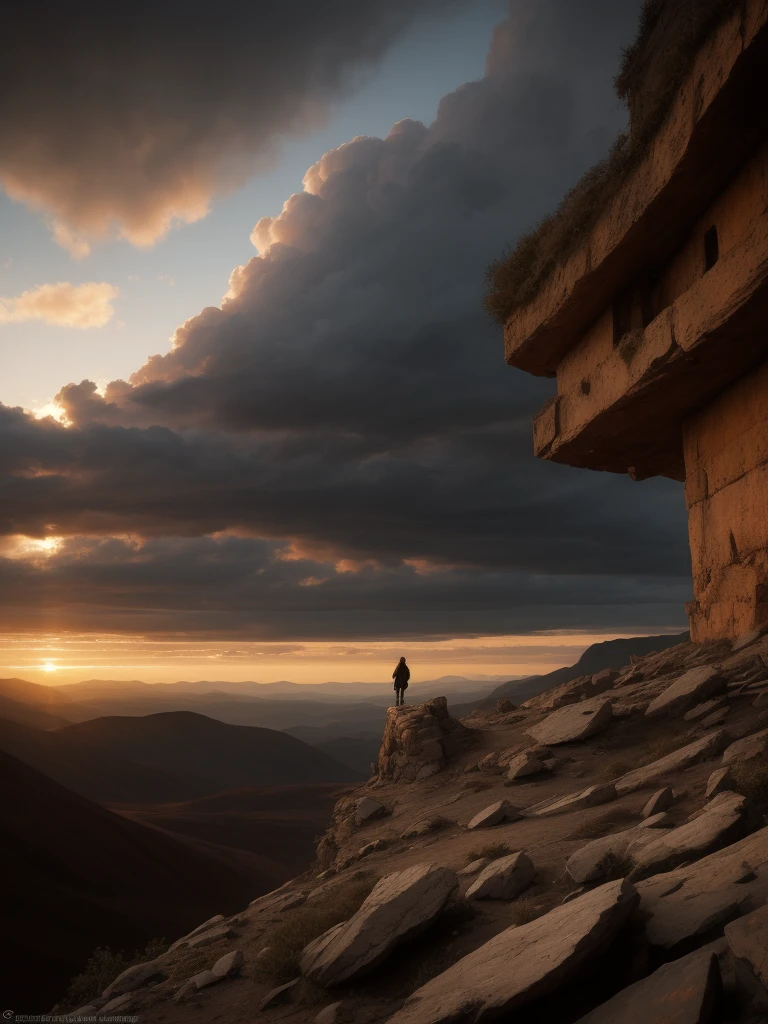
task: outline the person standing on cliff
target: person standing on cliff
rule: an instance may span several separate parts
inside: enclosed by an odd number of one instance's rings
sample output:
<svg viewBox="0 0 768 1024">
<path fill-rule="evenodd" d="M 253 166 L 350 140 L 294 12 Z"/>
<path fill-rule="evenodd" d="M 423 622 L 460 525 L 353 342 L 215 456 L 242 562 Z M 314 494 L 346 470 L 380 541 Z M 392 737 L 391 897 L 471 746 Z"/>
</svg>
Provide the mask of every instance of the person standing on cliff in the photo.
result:
<svg viewBox="0 0 768 1024">
<path fill-rule="evenodd" d="M 404 694 L 405 690 L 408 686 L 408 682 L 410 678 L 410 671 L 406 663 L 405 657 L 401 657 L 393 673 L 394 687 L 396 695 L 396 706 L 404 705 Z"/>
</svg>

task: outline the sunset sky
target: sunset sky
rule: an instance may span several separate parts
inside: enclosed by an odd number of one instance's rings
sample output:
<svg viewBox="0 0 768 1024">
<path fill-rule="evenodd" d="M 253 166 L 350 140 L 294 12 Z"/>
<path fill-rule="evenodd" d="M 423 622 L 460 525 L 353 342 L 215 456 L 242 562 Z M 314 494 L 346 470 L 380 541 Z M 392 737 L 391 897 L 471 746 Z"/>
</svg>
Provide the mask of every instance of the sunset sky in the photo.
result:
<svg viewBox="0 0 768 1024">
<path fill-rule="evenodd" d="M 402 652 L 423 675 L 524 675 L 569 663 L 595 638 L 686 629 L 690 578 L 682 484 L 590 473 L 538 461 L 532 454 L 531 417 L 554 387 L 504 365 L 500 330 L 482 310 L 485 266 L 553 207 L 584 170 L 605 155 L 627 117 L 611 86 L 620 56 L 636 32 L 639 0 L 412 0 L 187 4 L 139 0 L 129 8 L 80 0 L 66 6 L 48 1 L 7 13 L 0 71 L 0 451 L 0 673 L 54 683 L 84 678 L 374 680 Z"/>
</svg>

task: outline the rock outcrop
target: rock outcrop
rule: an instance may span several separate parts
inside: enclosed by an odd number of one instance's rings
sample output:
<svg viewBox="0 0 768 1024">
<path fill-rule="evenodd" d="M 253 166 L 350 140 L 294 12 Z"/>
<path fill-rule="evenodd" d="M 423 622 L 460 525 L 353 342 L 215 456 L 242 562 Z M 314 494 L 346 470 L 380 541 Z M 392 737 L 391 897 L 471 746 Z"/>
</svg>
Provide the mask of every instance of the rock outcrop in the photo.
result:
<svg viewBox="0 0 768 1024">
<path fill-rule="evenodd" d="M 466 892 L 467 898 L 511 900 L 518 896 L 534 880 L 535 868 L 530 858 L 524 852 L 517 852 L 493 861 L 483 869 L 479 876 Z"/>
<path fill-rule="evenodd" d="M 419 705 L 394 707 L 388 709 L 384 734 L 377 765 L 378 779 L 385 780 L 412 782 L 424 780 L 443 770 L 448 760 L 465 746 L 471 738 L 471 730 L 449 715 L 446 697 L 438 697 Z"/>
</svg>

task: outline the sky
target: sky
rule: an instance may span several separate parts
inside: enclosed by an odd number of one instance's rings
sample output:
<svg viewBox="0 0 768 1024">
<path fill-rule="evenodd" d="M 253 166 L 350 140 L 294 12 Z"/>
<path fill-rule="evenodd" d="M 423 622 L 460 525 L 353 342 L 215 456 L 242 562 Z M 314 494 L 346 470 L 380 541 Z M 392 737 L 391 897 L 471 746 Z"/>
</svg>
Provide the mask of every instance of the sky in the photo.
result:
<svg viewBox="0 0 768 1024">
<path fill-rule="evenodd" d="M 505 675 L 566 663 L 592 639 L 684 629 L 690 577 L 682 485 L 659 479 L 642 482 L 540 462 L 532 456 L 531 419 L 554 385 L 504 366 L 500 330 L 481 309 L 485 267 L 553 207 L 584 171 L 605 154 L 627 117 L 611 86 L 621 53 L 637 31 L 637 0 L 479 0 L 234 2 L 225 12 L 207 3 L 75 3 L 17 6 L 5 35 L 0 74 L 0 328 L 0 669 L 45 682 L 82 676 L 164 679 L 177 670 L 205 677 L 212 661 L 228 678 L 373 679 L 403 643 L 417 652 L 424 678 L 442 673 Z"/>
</svg>

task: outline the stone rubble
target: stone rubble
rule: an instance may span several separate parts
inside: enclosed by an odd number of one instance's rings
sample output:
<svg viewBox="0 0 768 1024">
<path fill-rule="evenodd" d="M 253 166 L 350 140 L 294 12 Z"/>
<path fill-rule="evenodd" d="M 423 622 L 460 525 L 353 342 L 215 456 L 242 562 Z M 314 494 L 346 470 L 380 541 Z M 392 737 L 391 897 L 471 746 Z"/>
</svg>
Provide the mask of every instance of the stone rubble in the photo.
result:
<svg viewBox="0 0 768 1024">
<path fill-rule="evenodd" d="M 530 858 L 521 851 L 492 861 L 481 873 L 465 894 L 467 898 L 510 900 L 518 896 L 534 880 L 535 868 Z"/>
</svg>

